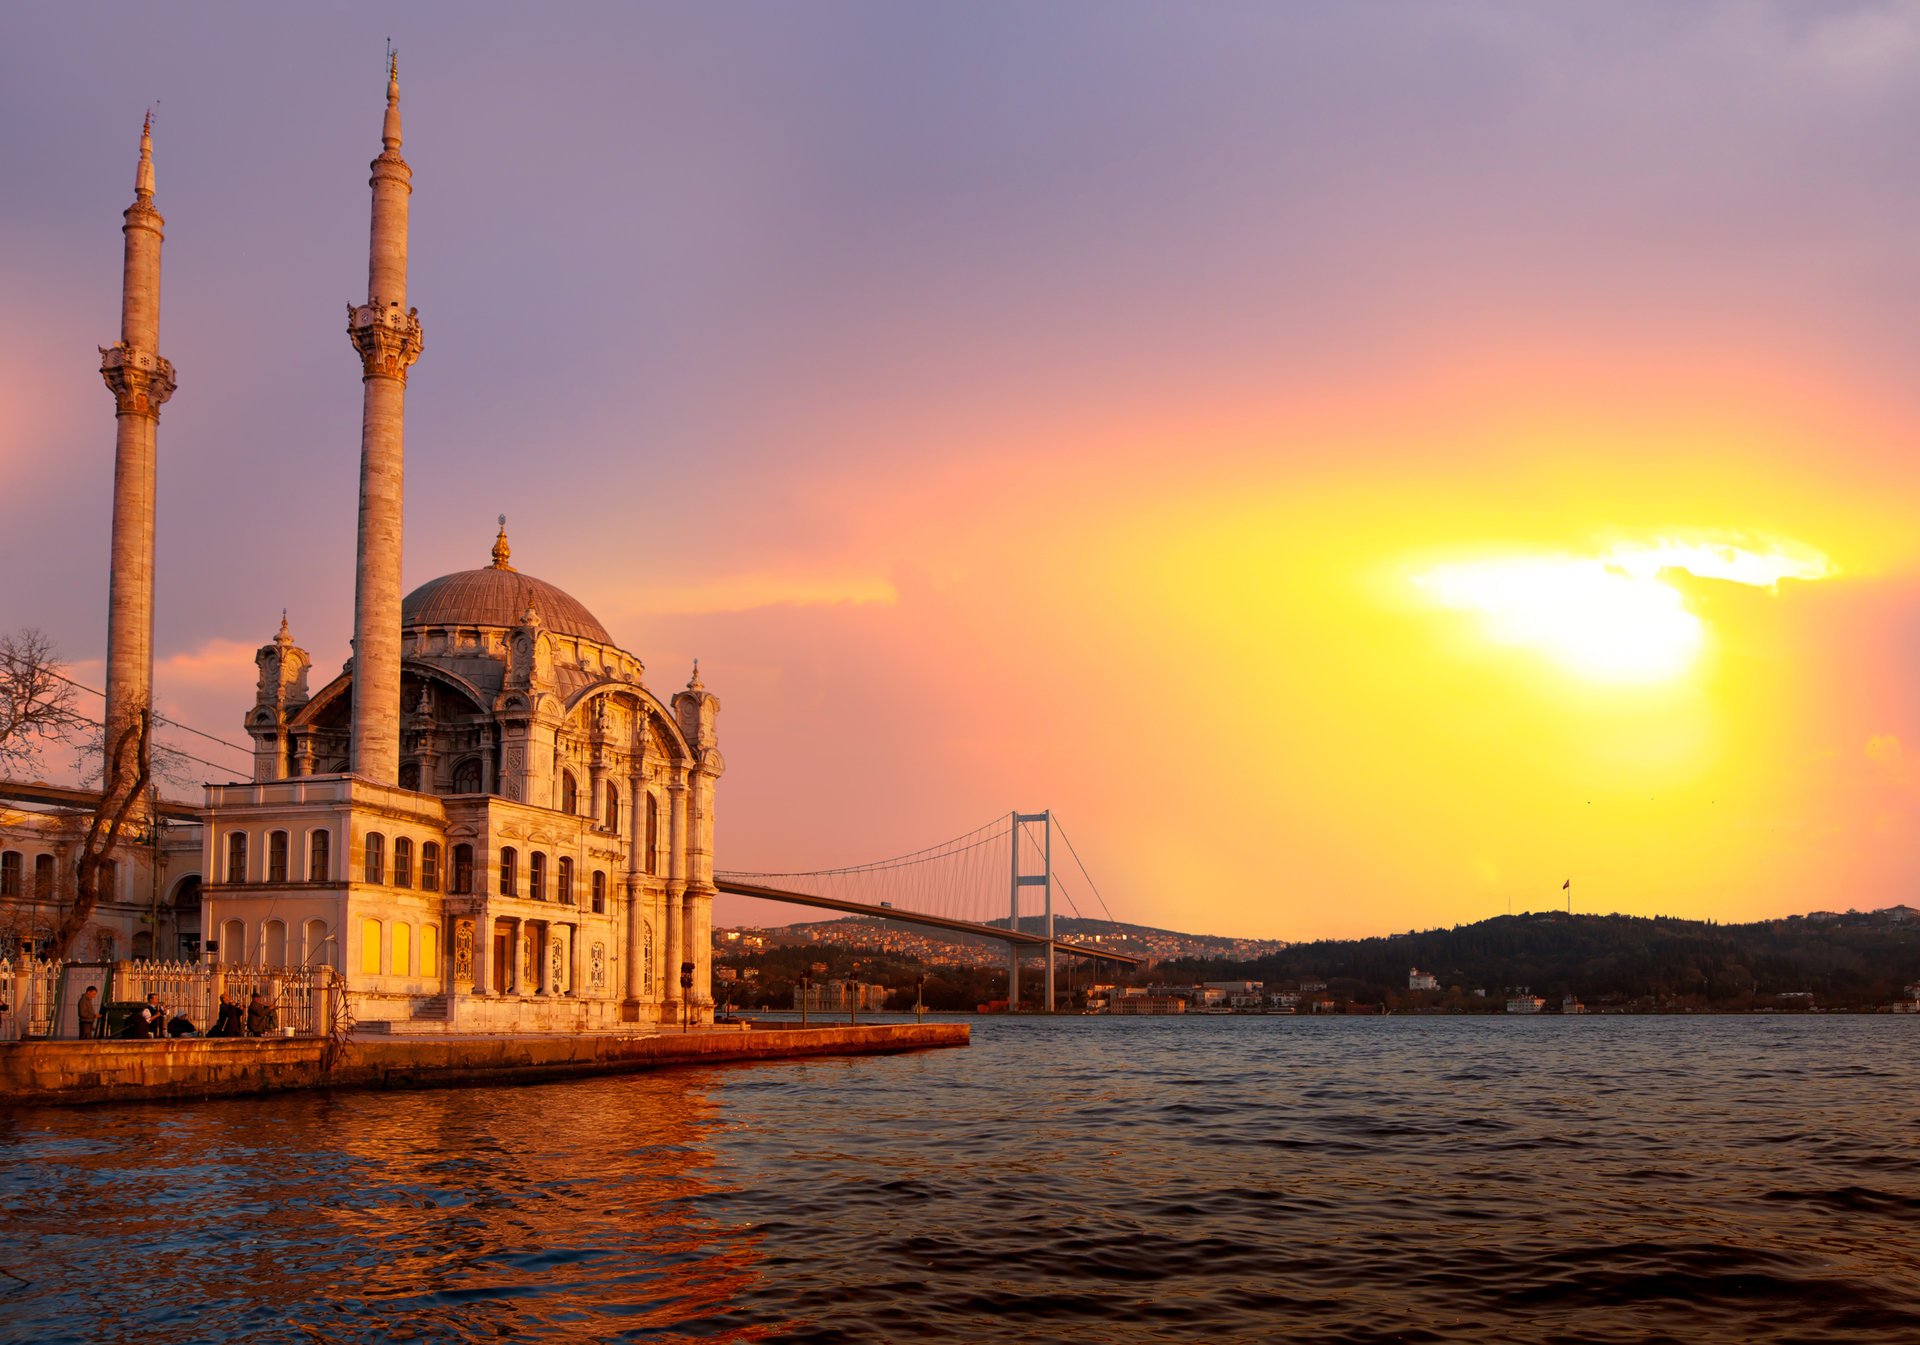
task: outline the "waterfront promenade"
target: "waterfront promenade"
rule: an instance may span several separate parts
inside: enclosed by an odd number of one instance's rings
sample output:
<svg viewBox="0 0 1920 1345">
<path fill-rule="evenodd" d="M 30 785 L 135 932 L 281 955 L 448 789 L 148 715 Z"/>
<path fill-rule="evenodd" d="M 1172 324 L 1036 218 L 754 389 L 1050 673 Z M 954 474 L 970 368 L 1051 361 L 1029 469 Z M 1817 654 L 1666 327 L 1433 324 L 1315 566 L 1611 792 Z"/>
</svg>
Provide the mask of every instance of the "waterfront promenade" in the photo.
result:
<svg viewBox="0 0 1920 1345">
<path fill-rule="evenodd" d="M 809 1027 L 736 1024 L 682 1031 L 500 1035 L 365 1036 L 336 1045 L 326 1038 L 63 1041 L 40 1040 L 0 1044 L 0 1106 L 121 1102 L 248 1095 L 304 1089 L 426 1088 L 527 1083 L 673 1067 L 890 1053 L 969 1044 L 971 1028 L 965 1023 L 891 1023 Z"/>
</svg>

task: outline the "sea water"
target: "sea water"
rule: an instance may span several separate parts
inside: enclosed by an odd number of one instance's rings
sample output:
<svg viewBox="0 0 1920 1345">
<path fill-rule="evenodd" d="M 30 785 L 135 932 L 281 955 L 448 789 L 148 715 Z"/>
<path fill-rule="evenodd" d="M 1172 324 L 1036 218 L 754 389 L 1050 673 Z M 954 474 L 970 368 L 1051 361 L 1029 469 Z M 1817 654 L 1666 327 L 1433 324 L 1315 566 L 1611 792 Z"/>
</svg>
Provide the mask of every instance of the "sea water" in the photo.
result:
<svg viewBox="0 0 1920 1345">
<path fill-rule="evenodd" d="M 677 1070 L 532 1087 L 324 1095 L 0 1113 L 0 1337 L 10 1341 L 439 1340 L 1188 1341 L 1920 1341 L 1920 1017 L 1221 1018 L 976 1019 L 972 1047 L 896 1056 Z"/>
</svg>

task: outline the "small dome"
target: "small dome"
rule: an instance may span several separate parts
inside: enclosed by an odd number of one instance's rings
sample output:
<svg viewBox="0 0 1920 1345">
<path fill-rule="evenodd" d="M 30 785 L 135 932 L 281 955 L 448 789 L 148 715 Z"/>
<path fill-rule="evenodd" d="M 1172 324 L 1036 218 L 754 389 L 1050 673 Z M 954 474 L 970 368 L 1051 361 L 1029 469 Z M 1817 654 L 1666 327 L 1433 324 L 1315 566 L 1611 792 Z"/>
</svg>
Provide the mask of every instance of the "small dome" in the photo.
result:
<svg viewBox="0 0 1920 1345">
<path fill-rule="evenodd" d="M 575 598 L 549 583 L 505 567 L 491 567 L 448 574 L 419 586 L 402 601 L 401 627 L 457 625 L 511 628 L 518 624 L 532 601 L 545 627 L 554 633 L 580 637 L 610 646 L 615 643 L 600 622 Z"/>
</svg>

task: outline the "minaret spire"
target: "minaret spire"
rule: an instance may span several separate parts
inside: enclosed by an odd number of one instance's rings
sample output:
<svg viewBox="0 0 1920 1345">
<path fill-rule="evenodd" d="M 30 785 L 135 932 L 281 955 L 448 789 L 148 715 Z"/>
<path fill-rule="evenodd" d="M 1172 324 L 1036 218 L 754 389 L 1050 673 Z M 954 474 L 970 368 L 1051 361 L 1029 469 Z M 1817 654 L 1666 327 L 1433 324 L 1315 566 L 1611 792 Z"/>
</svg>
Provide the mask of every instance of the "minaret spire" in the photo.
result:
<svg viewBox="0 0 1920 1345">
<path fill-rule="evenodd" d="M 406 306 L 408 227 L 411 169 L 401 156 L 397 59 L 390 54 L 382 152 L 371 164 L 372 203 L 367 301 L 349 308 L 348 333 L 363 363 L 363 420 L 356 581 L 350 769 L 354 773 L 390 785 L 398 780 L 400 710 L 400 616 L 404 458 L 403 445 L 404 400 L 408 371 L 420 355 L 423 334 L 416 310 Z"/>
<path fill-rule="evenodd" d="M 124 213 L 122 322 L 120 341 L 100 350 L 102 377 L 116 401 L 116 439 L 112 513 L 106 682 L 104 787 L 110 805 L 131 784 L 138 758 L 127 754 L 118 773 L 113 770 L 114 750 L 123 734 L 152 705 L 155 494 L 158 411 L 176 389 L 173 366 L 158 354 L 161 251 L 165 221 L 152 204 L 154 185 L 150 112 L 142 126 L 134 201 Z"/>
</svg>

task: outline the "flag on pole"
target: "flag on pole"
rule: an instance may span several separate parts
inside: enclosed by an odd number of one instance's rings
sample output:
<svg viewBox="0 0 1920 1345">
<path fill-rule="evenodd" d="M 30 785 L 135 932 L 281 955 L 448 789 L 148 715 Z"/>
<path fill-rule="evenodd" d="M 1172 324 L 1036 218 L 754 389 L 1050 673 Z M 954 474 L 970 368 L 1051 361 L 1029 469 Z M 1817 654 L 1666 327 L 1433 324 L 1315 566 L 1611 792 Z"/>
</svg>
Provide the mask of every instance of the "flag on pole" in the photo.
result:
<svg viewBox="0 0 1920 1345">
<path fill-rule="evenodd" d="M 1563 890 L 1570 890 L 1570 878 L 1563 883 Z"/>
</svg>

